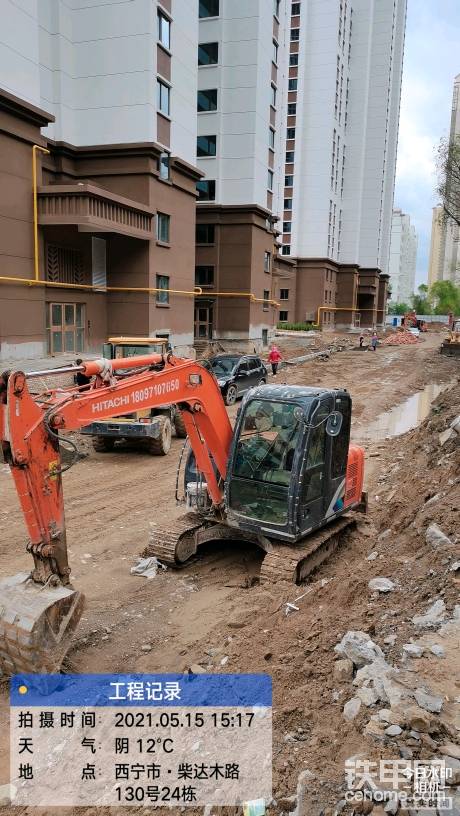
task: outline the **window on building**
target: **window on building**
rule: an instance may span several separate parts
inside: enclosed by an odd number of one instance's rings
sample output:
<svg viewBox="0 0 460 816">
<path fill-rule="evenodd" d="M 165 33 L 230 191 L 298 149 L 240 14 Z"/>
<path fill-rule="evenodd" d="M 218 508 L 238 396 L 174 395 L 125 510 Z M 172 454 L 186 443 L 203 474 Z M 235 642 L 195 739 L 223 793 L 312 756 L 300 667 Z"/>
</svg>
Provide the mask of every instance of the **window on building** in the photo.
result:
<svg viewBox="0 0 460 816">
<path fill-rule="evenodd" d="M 67 352 L 83 352 L 85 348 L 85 304 L 79 303 L 46 303 L 46 325 L 47 349 L 49 354 L 57 354 Z"/>
<path fill-rule="evenodd" d="M 272 83 L 271 88 L 271 104 L 273 108 L 276 108 L 276 104 L 277 90 L 276 88 Z"/>
<path fill-rule="evenodd" d="M 288 311 L 282 310 L 280 310 L 279 315 L 279 322 L 287 322 L 288 320 Z"/>
<path fill-rule="evenodd" d="M 273 48 L 272 59 L 275 64 L 277 64 L 278 60 L 278 45 L 276 41 L 274 39 L 273 42 Z"/>
<path fill-rule="evenodd" d="M 286 163 L 293 163 L 295 154 L 294 151 L 286 151 L 286 160 L 285 158 Z"/>
<path fill-rule="evenodd" d="M 219 0 L 199 0 L 199 17 L 200 19 L 219 16 Z"/>
<path fill-rule="evenodd" d="M 215 201 L 215 187 L 216 183 L 215 180 L 202 180 L 196 183 L 196 187 L 199 201 Z"/>
<path fill-rule="evenodd" d="M 299 2 L 293 2 L 291 8 L 291 14 L 292 16 L 296 16 L 300 14 L 301 7 L 301 3 Z"/>
<path fill-rule="evenodd" d="M 263 295 L 263 308 L 264 312 L 269 310 L 269 306 L 270 294 L 269 290 L 264 290 Z"/>
<path fill-rule="evenodd" d="M 300 29 L 298 28 L 292 28 L 290 34 L 290 40 L 293 41 L 299 41 L 300 37 Z"/>
<path fill-rule="evenodd" d="M 162 304 L 169 304 L 169 276 L 157 275 L 156 278 L 156 289 L 158 290 L 156 293 L 156 302 Z"/>
<path fill-rule="evenodd" d="M 283 233 L 291 233 L 292 223 L 291 221 L 283 221 Z"/>
<path fill-rule="evenodd" d="M 270 126 L 269 131 L 269 147 L 272 149 L 274 149 L 275 145 L 275 132 Z"/>
<path fill-rule="evenodd" d="M 284 289 L 280 289 L 280 300 L 288 300 L 289 298 L 289 289 L 283 288 Z"/>
<path fill-rule="evenodd" d="M 293 199 L 291 198 L 285 198 L 284 201 L 284 210 L 290 211 L 293 207 Z"/>
<path fill-rule="evenodd" d="M 280 1 L 281 0 L 274 0 L 274 5 L 273 12 L 276 17 L 279 17 Z"/>
<path fill-rule="evenodd" d="M 296 78 L 290 78 L 288 81 L 288 90 L 291 91 L 296 91 L 298 87 L 298 79 Z"/>
<path fill-rule="evenodd" d="M 169 19 L 158 9 L 158 40 L 165 48 L 170 49 L 170 37 L 171 23 Z"/>
<path fill-rule="evenodd" d="M 211 43 L 205 43 L 199 44 L 198 49 L 198 65 L 201 66 L 216 64 L 218 63 L 218 54 L 219 46 L 217 42 Z"/>
<path fill-rule="evenodd" d="M 207 245 L 215 243 L 215 224 L 196 224 L 196 244 L 202 244 Z"/>
<path fill-rule="evenodd" d="M 170 155 L 164 151 L 160 156 L 159 163 L 159 174 L 161 179 L 166 180 L 170 180 Z"/>
<path fill-rule="evenodd" d="M 293 185 L 294 176 L 291 174 L 287 175 L 285 175 L 285 187 L 292 187 Z"/>
<path fill-rule="evenodd" d="M 264 254 L 264 270 L 266 273 L 270 273 L 271 269 L 271 254 L 269 251 L 265 251 Z"/>
<path fill-rule="evenodd" d="M 296 103 L 288 103 L 288 116 L 295 116 L 296 114 Z"/>
<path fill-rule="evenodd" d="M 216 156 L 216 135 L 204 135 L 197 137 L 197 157 L 212 157 Z"/>
<path fill-rule="evenodd" d="M 296 135 L 296 129 L 292 127 L 288 127 L 286 133 L 286 137 L 288 140 L 295 139 Z"/>
<path fill-rule="evenodd" d="M 290 255 L 291 253 L 291 246 L 287 244 L 282 245 L 282 249 L 281 254 L 284 255 Z"/>
<path fill-rule="evenodd" d="M 164 114 L 168 116 L 170 115 L 170 87 L 166 85 L 163 81 L 157 79 L 157 106 L 159 111 Z"/>
<path fill-rule="evenodd" d="M 291 55 L 290 53 L 289 64 L 292 67 L 297 67 L 299 63 L 299 54 L 297 53 L 292 53 Z"/>
<path fill-rule="evenodd" d="M 274 172 L 270 170 L 268 170 L 267 181 L 268 190 L 273 191 L 274 176 Z"/>
<path fill-rule="evenodd" d="M 195 267 L 195 285 L 203 287 L 204 286 L 212 286 L 214 283 L 214 266 L 210 265 L 200 265 Z"/>
<path fill-rule="evenodd" d="M 166 214 L 158 212 L 156 217 L 157 227 L 157 240 L 165 243 L 169 243 L 170 239 L 170 216 Z"/>
<path fill-rule="evenodd" d="M 210 89 L 206 90 L 199 90 L 197 96 L 197 112 L 211 112 L 217 110 L 217 89 Z"/>
</svg>

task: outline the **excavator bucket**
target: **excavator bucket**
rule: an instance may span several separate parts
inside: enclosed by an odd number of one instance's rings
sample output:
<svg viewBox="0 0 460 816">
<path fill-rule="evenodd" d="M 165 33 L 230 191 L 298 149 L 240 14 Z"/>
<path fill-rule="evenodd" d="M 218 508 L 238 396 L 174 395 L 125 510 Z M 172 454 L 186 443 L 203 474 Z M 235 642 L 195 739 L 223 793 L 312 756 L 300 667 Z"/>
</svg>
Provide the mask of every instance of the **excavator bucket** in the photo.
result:
<svg viewBox="0 0 460 816">
<path fill-rule="evenodd" d="M 76 590 L 66 587 L 48 587 L 33 583 L 28 573 L 20 573 L 0 581 L 0 678 L 18 673 L 47 673 L 58 672 L 71 643 L 71 637 L 80 619 L 84 604 L 84 596 Z"/>
</svg>

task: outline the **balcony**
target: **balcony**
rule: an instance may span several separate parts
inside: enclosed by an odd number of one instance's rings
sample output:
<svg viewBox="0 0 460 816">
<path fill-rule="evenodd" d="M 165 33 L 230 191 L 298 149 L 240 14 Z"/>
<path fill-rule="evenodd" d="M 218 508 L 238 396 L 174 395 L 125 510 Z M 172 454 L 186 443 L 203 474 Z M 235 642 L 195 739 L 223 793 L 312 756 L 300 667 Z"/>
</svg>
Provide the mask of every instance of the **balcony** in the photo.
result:
<svg viewBox="0 0 460 816">
<path fill-rule="evenodd" d="M 38 220 L 40 225 L 58 226 L 63 225 L 76 225 L 80 231 L 95 233 L 114 233 L 143 240 L 150 240 L 154 234 L 153 225 L 154 212 L 144 205 L 90 184 L 54 185 L 40 187 L 38 191 Z"/>
</svg>

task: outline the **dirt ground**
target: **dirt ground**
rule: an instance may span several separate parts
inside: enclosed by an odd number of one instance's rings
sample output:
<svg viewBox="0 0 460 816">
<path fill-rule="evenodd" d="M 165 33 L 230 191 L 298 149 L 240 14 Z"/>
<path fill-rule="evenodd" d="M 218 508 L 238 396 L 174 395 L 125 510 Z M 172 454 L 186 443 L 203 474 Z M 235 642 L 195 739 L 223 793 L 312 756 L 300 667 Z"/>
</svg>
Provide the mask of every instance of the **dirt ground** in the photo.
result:
<svg viewBox="0 0 460 816">
<path fill-rule="evenodd" d="M 167 520 L 183 512 L 174 499 L 176 472 L 182 441 L 174 439 L 170 455 L 161 459 L 128 449 L 106 454 L 91 453 L 64 475 L 68 539 L 74 584 L 86 594 L 87 606 L 65 668 L 77 672 L 122 672 L 185 671 L 195 662 L 214 672 L 270 672 L 274 682 L 273 791 L 275 803 L 269 811 L 278 814 L 292 809 L 283 800 L 296 792 L 298 774 L 307 768 L 315 775 L 305 812 L 315 816 L 330 812 L 343 790 L 345 758 L 375 745 L 362 732 L 362 721 L 346 722 L 342 714 L 343 704 L 351 695 L 333 679 L 334 647 L 348 629 L 367 631 L 391 658 L 406 641 L 410 618 L 440 591 L 449 610 L 458 595 L 458 584 L 443 575 L 421 543 L 426 524 L 435 518 L 458 545 L 460 492 L 458 449 L 435 450 L 427 441 L 444 429 L 439 412 L 450 409 L 449 417 L 459 413 L 459 361 L 439 356 L 440 334 L 429 333 L 417 346 L 379 348 L 376 353 L 347 349 L 332 355 L 329 360 L 315 360 L 281 370 L 279 382 L 348 388 L 353 398 L 353 439 L 366 445 L 366 483 L 370 498 L 368 517 L 311 580 L 315 588 L 300 604 L 300 611 L 287 617 L 280 606 L 303 591 L 287 585 L 263 587 L 250 580 L 258 571 L 263 554 L 233 545 L 210 547 L 185 570 L 160 572 L 152 582 L 130 575 L 130 568 L 147 544 L 149 519 Z M 1 577 L 30 568 L 30 560 L 24 550 L 25 532 L 9 470 L 0 467 Z M 435 401 L 439 407 L 419 429 L 388 440 L 375 419 L 432 383 L 450 386 Z M 8 712 L 6 687 L 0 688 L 0 785 L 8 781 Z M 400 591 L 372 600 L 366 583 L 378 574 L 399 582 Z M 366 557 L 376 547 L 379 534 L 391 527 L 392 535 L 378 544 L 378 565 Z M 452 483 L 438 501 L 420 509 L 439 491 L 448 477 Z M 383 643 L 389 632 L 397 632 L 397 641 L 390 648 Z M 439 670 L 452 678 L 453 668 L 447 663 Z M 14 813 L 28 814 L 28 809 L 15 809 Z M 147 654 L 141 648 L 148 643 L 152 648 Z"/>
</svg>

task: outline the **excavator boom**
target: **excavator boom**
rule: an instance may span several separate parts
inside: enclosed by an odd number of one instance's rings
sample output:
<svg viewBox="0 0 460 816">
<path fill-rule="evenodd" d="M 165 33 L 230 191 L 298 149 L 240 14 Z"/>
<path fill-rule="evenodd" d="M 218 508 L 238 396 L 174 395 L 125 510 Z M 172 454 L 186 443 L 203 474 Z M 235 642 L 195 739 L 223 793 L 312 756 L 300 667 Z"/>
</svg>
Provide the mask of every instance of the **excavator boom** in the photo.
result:
<svg viewBox="0 0 460 816">
<path fill-rule="evenodd" d="M 206 479 L 209 493 L 216 508 L 222 502 L 227 460 L 232 438 L 232 430 L 218 386 L 211 374 L 193 360 L 151 355 L 116 360 L 117 377 L 112 372 L 112 361 L 104 360 L 86 362 L 79 368 L 95 379 L 89 390 L 82 391 L 77 388 L 51 391 L 38 398 L 29 391 L 27 375 L 19 371 L 3 374 L 0 383 L 0 428 L 4 460 L 10 465 L 29 536 L 27 549 L 33 557 L 34 568 L 31 574 L 21 574 L 0 582 L 0 676 L 18 671 L 51 671 L 60 665 L 83 609 L 84 597 L 71 586 L 67 550 L 62 482 L 59 431 L 76 431 L 97 419 L 112 417 L 173 402 L 179 405 L 198 466 Z M 131 371 L 128 376 L 120 377 L 120 372 Z"/>
</svg>

